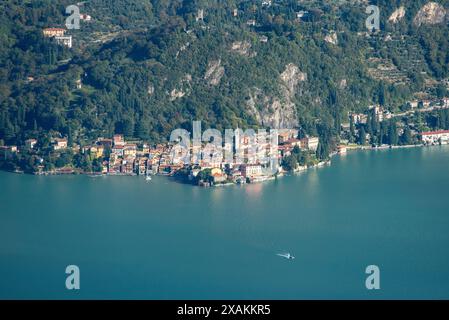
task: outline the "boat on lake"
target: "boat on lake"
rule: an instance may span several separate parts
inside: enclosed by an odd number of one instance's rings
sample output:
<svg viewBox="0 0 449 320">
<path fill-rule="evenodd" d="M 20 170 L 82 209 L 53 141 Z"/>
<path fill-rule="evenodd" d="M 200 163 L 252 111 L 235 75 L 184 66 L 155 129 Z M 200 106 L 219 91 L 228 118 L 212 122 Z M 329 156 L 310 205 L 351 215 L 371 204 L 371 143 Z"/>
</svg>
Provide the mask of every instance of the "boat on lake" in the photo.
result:
<svg viewBox="0 0 449 320">
<path fill-rule="evenodd" d="M 295 257 L 289 253 L 278 253 L 277 255 L 284 258 L 291 260 L 295 259 Z"/>
</svg>

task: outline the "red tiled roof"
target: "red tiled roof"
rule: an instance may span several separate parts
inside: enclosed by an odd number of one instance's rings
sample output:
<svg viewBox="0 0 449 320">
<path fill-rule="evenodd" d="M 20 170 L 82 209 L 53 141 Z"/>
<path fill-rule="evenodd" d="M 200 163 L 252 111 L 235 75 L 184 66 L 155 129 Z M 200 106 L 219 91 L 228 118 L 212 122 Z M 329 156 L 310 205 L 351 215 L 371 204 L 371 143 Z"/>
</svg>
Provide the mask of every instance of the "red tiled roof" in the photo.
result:
<svg viewBox="0 0 449 320">
<path fill-rule="evenodd" d="M 437 130 L 439 131 L 435 131 L 423 132 L 422 135 L 425 136 L 429 135 L 444 134 L 449 134 L 449 130 Z"/>
<path fill-rule="evenodd" d="M 293 139 L 290 139 L 284 142 L 283 145 L 287 146 L 292 144 L 295 143 L 300 143 L 301 141 L 302 140 L 295 138 L 291 138 Z"/>
<path fill-rule="evenodd" d="M 66 31 L 65 29 L 61 28 L 45 28 L 44 31 Z"/>
</svg>

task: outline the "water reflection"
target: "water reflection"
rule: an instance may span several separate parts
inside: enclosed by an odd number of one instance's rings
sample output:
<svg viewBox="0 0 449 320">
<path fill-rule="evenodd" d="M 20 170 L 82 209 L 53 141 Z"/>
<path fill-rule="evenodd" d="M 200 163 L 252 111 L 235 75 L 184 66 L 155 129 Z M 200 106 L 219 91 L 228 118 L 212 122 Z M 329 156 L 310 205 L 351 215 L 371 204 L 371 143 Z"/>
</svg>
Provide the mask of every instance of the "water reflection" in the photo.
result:
<svg viewBox="0 0 449 320">
<path fill-rule="evenodd" d="M 256 183 L 252 184 L 248 184 L 244 186 L 241 187 L 244 188 L 245 195 L 247 196 L 249 200 L 257 200 L 261 198 L 263 186 L 264 183 Z M 267 182 L 270 183 L 272 182 Z"/>
</svg>

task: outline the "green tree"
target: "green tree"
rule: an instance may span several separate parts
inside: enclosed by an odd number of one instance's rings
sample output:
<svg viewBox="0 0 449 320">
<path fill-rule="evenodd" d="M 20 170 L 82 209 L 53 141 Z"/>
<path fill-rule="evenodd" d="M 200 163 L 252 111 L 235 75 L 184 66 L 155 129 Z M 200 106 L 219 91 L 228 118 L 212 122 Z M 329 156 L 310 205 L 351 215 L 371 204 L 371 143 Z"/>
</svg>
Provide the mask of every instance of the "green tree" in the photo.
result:
<svg viewBox="0 0 449 320">
<path fill-rule="evenodd" d="M 388 135 L 389 143 L 389 144 L 393 146 L 398 144 L 398 137 L 397 126 L 395 121 L 391 121 L 389 127 Z"/>
<path fill-rule="evenodd" d="M 358 143 L 361 145 L 365 145 L 366 141 L 366 134 L 365 127 L 363 126 L 361 126 L 359 130 L 359 134 Z"/>
<path fill-rule="evenodd" d="M 401 143 L 404 145 L 409 145 L 413 143 L 412 135 L 411 130 L 408 126 L 404 129 L 404 132 L 401 137 Z"/>
<path fill-rule="evenodd" d="M 298 163 L 295 156 L 294 155 L 291 155 L 284 157 L 282 161 L 282 166 L 285 170 L 290 171 L 294 171 L 292 170 L 296 169 Z"/>
</svg>

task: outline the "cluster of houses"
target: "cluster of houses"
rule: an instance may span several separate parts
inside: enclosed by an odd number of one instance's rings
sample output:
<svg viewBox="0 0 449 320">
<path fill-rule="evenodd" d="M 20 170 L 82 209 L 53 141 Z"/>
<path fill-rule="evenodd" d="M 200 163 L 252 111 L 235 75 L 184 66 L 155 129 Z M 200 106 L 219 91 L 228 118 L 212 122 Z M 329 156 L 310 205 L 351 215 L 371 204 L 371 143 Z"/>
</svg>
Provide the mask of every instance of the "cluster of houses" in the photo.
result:
<svg viewBox="0 0 449 320">
<path fill-rule="evenodd" d="M 4 146 L 0 146 L 0 160 L 5 160 L 11 156 L 19 152 L 23 151 L 27 152 L 28 151 L 37 150 L 38 139 L 33 138 L 25 140 L 24 146 L 20 148 L 14 145 Z M 54 138 L 51 142 L 51 148 L 56 151 L 66 149 L 68 146 L 68 142 L 67 138 Z M 41 171 L 43 170 L 43 166 L 39 166 L 39 170 Z M 39 160 L 42 164 L 43 159 Z"/>
<path fill-rule="evenodd" d="M 162 174 L 171 174 L 172 170 L 176 170 L 176 166 L 170 168 L 169 153 L 170 149 L 168 145 L 158 145 L 154 148 L 150 148 L 148 144 L 143 144 L 138 147 L 138 143 L 126 142 L 122 135 L 114 135 L 113 139 L 99 139 L 94 146 L 89 147 L 89 153 L 104 158 L 104 150 L 110 151 L 109 156 L 103 163 L 103 173 L 115 175 L 122 174 L 127 175 L 131 175 L 135 174 L 142 175 L 161 173 Z"/>
<path fill-rule="evenodd" d="M 435 100 L 425 100 L 417 101 L 417 100 L 408 102 L 408 111 L 400 113 L 392 113 L 381 106 L 378 105 L 369 107 L 369 109 L 376 120 L 380 122 L 396 117 L 404 116 L 412 114 L 416 112 L 428 112 L 445 109 L 449 109 L 449 97 Z M 424 145 L 442 145 L 449 144 L 449 130 L 438 130 L 436 131 L 415 132 L 415 134 L 419 135 L 421 143 Z M 366 124 L 368 120 L 368 113 L 349 113 L 349 119 L 355 124 Z M 350 125 L 347 123 L 342 125 L 342 131 L 349 131 Z"/>
<path fill-rule="evenodd" d="M 54 38 L 58 44 L 63 45 L 69 48 L 72 48 L 73 43 L 71 35 L 66 35 L 66 29 L 60 28 L 47 28 L 43 29 L 43 35 L 48 38 Z"/>
<path fill-rule="evenodd" d="M 88 154 L 92 160 L 97 159 L 102 160 L 102 174 L 121 175 L 133 175 L 135 174 L 144 175 L 148 174 L 148 170 L 152 168 L 155 163 L 157 158 L 159 162 L 158 154 L 159 156 L 161 154 L 165 147 L 161 145 L 151 150 L 145 143 L 139 147 L 137 143 L 127 142 L 122 135 L 114 135 L 113 139 L 100 138 L 93 144 L 81 148 L 81 152 L 84 154 Z"/>
<path fill-rule="evenodd" d="M 67 148 L 68 146 L 68 142 L 67 138 L 53 138 L 51 142 L 51 148 L 56 151 L 59 150 L 63 150 Z M 24 145 L 23 148 L 25 151 L 29 151 L 35 149 L 37 145 L 38 141 L 37 139 L 33 138 L 26 140 Z M 16 146 L 2 146 L 0 147 L 2 150 L 6 150 L 11 153 L 19 152 L 20 151 L 18 147 Z"/>
<path fill-rule="evenodd" d="M 449 108 L 449 97 L 444 98 L 439 100 L 423 100 L 419 101 L 417 100 L 408 102 L 409 110 L 405 112 L 397 114 L 393 113 L 379 105 L 374 105 L 369 107 L 369 111 L 372 111 L 377 121 L 381 122 L 385 120 L 388 120 L 394 117 L 401 116 L 417 111 L 431 111 L 441 109 L 445 109 Z M 355 124 L 366 124 L 368 119 L 367 113 L 349 113 L 350 120 Z"/>
<path fill-rule="evenodd" d="M 370 106 L 368 110 L 373 111 L 377 121 L 382 122 L 382 121 L 390 119 L 394 116 L 390 111 L 386 110 L 381 106 L 377 105 L 378 106 Z M 365 113 L 351 113 L 350 116 L 350 120 L 352 120 L 353 124 L 357 125 L 358 124 L 366 124 L 368 120 L 368 115 Z"/>
<path fill-rule="evenodd" d="M 161 144 L 151 147 L 146 144 L 127 142 L 122 135 L 116 135 L 111 139 L 100 138 L 93 145 L 82 147 L 81 152 L 89 154 L 92 159 L 103 159 L 103 166 L 102 173 L 113 175 L 146 175 L 151 174 L 172 175 L 182 168 L 190 168 L 189 180 L 194 180 L 201 171 L 209 168 L 212 181 L 202 183 L 224 183 L 228 182 L 241 183 L 248 181 L 258 181 L 270 179 L 272 175 L 272 164 L 257 162 L 267 155 L 271 147 L 270 141 L 265 135 L 263 144 L 259 141 L 256 148 L 252 147 L 253 140 L 247 136 L 241 136 L 241 159 L 234 155 L 231 161 L 225 160 L 223 154 L 225 149 L 230 151 L 233 147 L 225 144 L 223 150 L 207 150 L 202 146 L 191 146 L 189 152 L 193 157 L 186 158 L 181 156 L 182 150 L 179 150 L 171 144 Z M 275 157 L 277 164 L 282 157 L 289 155 L 295 146 L 315 152 L 319 141 L 317 137 L 306 137 L 302 139 L 297 139 L 298 130 L 285 130 L 278 135 L 279 146 Z M 194 161 L 194 154 L 204 154 Z M 257 134 L 254 139 L 260 139 Z"/>
<path fill-rule="evenodd" d="M 151 147 L 147 144 L 139 142 L 126 141 L 122 135 L 114 135 L 112 139 L 98 138 L 93 144 L 81 147 L 77 146 L 69 146 L 67 138 L 53 138 L 51 148 L 55 151 L 60 152 L 70 148 L 77 152 L 88 155 L 91 160 L 101 160 L 102 168 L 101 173 L 112 175 L 147 175 L 151 174 L 172 175 L 181 169 L 189 168 L 189 179 L 193 181 L 202 170 L 209 169 L 210 180 L 201 183 L 240 183 L 260 181 L 271 179 L 278 169 L 278 165 L 283 157 L 290 155 L 292 150 L 296 147 L 313 152 L 317 149 L 319 141 L 318 137 L 306 137 L 298 140 L 298 130 L 282 130 L 278 135 L 278 144 L 273 157 L 269 157 L 269 152 L 273 151 L 273 142 L 268 134 L 257 134 L 253 136 L 243 135 L 239 138 L 240 148 L 238 154 L 232 153 L 230 160 L 223 155 L 228 151 L 233 152 L 234 142 L 230 145 L 225 143 L 224 148 L 210 149 L 205 146 L 191 146 L 189 152 L 194 157 L 186 158 L 180 157 L 176 146 L 172 144 L 160 144 Z M 28 139 L 23 147 L 24 151 L 37 150 L 38 139 Z M 19 152 L 18 146 L 2 146 L 1 148 L 6 158 L 6 154 Z M 254 141 L 258 141 L 255 148 Z M 264 162 L 260 159 L 269 160 Z M 194 158 L 197 154 L 199 158 Z"/>
<path fill-rule="evenodd" d="M 300 22 L 309 16 L 310 12 L 305 10 L 301 10 L 296 12 L 296 19 L 299 23 Z M 195 22 L 204 21 L 205 12 L 204 9 L 198 9 L 195 19 L 197 21 Z M 272 0 L 263 0 L 261 3 L 261 7 L 264 8 L 268 8 L 272 6 L 273 2 Z M 231 14 L 234 18 L 238 17 L 241 12 L 242 11 L 236 8 L 232 8 L 234 9 L 231 9 Z M 257 25 L 257 21 L 254 19 L 250 19 L 246 21 L 246 25 L 251 27 L 255 27 Z M 265 42 L 267 41 L 263 41 L 261 42 Z"/>
<path fill-rule="evenodd" d="M 240 164 L 242 165 L 237 165 L 231 168 L 210 168 L 210 179 L 202 179 L 198 180 L 198 185 L 207 187 L 213 185 L 217 185 L 229 183 L 241 184 L 245 184 L 247 181 L 254 182 L 264 181 L 272 178 L 272 176 L 268 175 L 266 171 L 261 164 Z M 199 174 L 204 168 L 198 166 L 191 169 L 187 178 L 191 181 L 195 181 Z"/>
<path fill-rule="evenodd" d="M 213 162 L 214 156 L 212 153 L 210 158 L 200 160 L 199 163 L 190 170 L 189 180 L 194 181 L 200 172 L 205 169 L 211 169 L 210 174 L 210 180 L 198 180 L 199 184 L 203 186 L 209 186 L 212 182 L 214 185 L 226 183 L 233 183 L 242 184 L 248 182 L 259 182 L 273 179 L 276 173 L 282 172 L 282 168 L 278 165 L 283 157 L 290 155 L 292 151 L 296 146 L 304 150 L 315 152 L 318 146 L 319 140 L 317 137 L 306 137 L 302 139 L 298 139 L 298 130 L 294 129 L 285 129 L 278 133 L 277 139 L 278 144 L 274 154 L 271 153 L 272 143 L 271 137 L 267 134 L 257 134 L 252 137 L 246 136 L 236 137 L 240 142 L 240 152 L 229 161 L 223 160 L 220 156 Z M 257 141 L 257 147 L 253 148 L 253 141 Z M 269 153 L 270 158 L 266 158 Z M 229 148 L 225 145 L 224 149 Z M 265 158 L 265 161 L 259 161 Z M 238 157 L 239 153 L 242 157 Z"/>
<path fill-rule="evenodd" d="M 283 158 L 291 155 L 293 150 L 297 148 L 313 153 L 317 150 L 319 143 L 318 137 L 306 136 L 299 139 L 297 129 L 284 129 L 277 132 L 277 145 L 275 157 L 268 153 L 273 151 L 273 141 L 269 134 L 260 133 L 253 136 L 244 135 L 236 136 L 232 144 L 227 143 L 221 148 L 208 150 L 205 145 L 194 145 L 190 147 L 189 152 L 194 157 L 184 157 L 181 150 L 172 144 L 159 144 L 154 146 L 138 141 L 125 141 L 123 135 L 114 135 L 112 139 L 98 138 L 93 144 L 85 146 L 69 146 L 68 139 L 64 137 L 52 138 L 50 147 L 55 151 L 64 151 L 70 147 L 73 151 L 88 155 L 91 160 L 99 160 L 102 165 L 101 174 L 120 175 L 147 175 L 151 174 L 172 175 L 182 169 L 188 168 L 188 179 L 192 181 L 198 181 L 197 177 L 203 170 L 208 169 L 208 179 L 203 179 L 198 182 L 203 185 L 231 183 L 240 183 L 261 181 L 273 178 L 274 173 L 273 166 L 282 172 L 282 168 L 278 166 Z M 0 146 L 0 160 L 6 160 L 8 156 L 20 152 L 25 152 L 38 149 L 38 139 L 32 138 L 25 141 L 24 146 Z M 419 133 L 423 145 L 449 144 L 449 129 Z M 416 108 L 420 110 L 432 110 L 449 108 L 449 97 L 438 101 L 414 101 L 409 103 L 412 111 Z M 380 106 L 373 106 L 369 109 L 379 122 L 396 116 Z M 367 122 L 368 118 L 367 113 L 361 114 L 354 113 L 350 115 L 354 124 L 362 124 Z M 346 153 L 346 145 L 340 145 L 336 153 Z M 239 151 L 236 150 L 237 139 L 239 143 Z M 231 158 L 225 155 L 232 154 Z M 261 158 L 269 161 L 260 161 Z"/>
<path fill-rule="evenodd" d="M 307 136 L 298 140 L 298 130 L 282 130 L 278 135 L 277 154 L 274 158 L 277 171 L 273 171 L 273 162 L 261 163 L 257 160 L 270 149 L 271 145 L 268 138 L 266 143 L 259 143 L 257 148 L 253 149 L 251 145 L 253 141 L 246 136 L 241 136 L 243 160 L 239 162 L 235 154 L 231 161 L 224 160 L 222 154 L 218 156 L 212 150 L 210 156 L 204 157 L 204 148 L 202 157 L 192 165 L 190 161 L 185 163 L 177 154 L 176 148 L 171 144 L 160 144 L 151 147 L 146 143 L 126 141 L 122 135 L 114 135 L 112 139 L 100 138 L 93 144 L 82 147 L 76 146 L 71 148 L 89 156 L 91 160 L 100 160 L 102 164 L 101 174 L 118 175 L 148 175 L 152 174 L 173 175 L 181 169 L 188 168 L 188 180 L 196 181 L 203 186 L 215 184 L 257 182 L 272 179 L 277 172 L 282 172 L 282 168 L 277 166 L 283 157 L 289 156 L 295 147 L 312 152 L 318 150 L 319 138 Z M 421 133 L 422 143 L 426 145 L 449 144 L 449 129 Z M 63 151 L 69 148 L 67 138 L 53 138 L 51 148 L 55 151 Z M 16 146 L 0 146 L 0 160 L 6 159 L 8 155 L 22 151 Z M 37 150 L 38 139 L 27 139 L 23 147 L 23 151 Z M 196 176 L 206 169 L 210 169 L 208 179 L 198 180 Z M 73 168 L 63 168 L 57 173 L 74 173 Z M 346 147 L 342 145 L 338 148 L 338 153 L 346 153 Z M 190 150 L 192 155 L 199 151 L 193 145 Z M 223 150 L 230 147 L 225 145 Z"/>
<path fill-rule="evenodd" d="M 297 139 L 297 134 L 293 133 L 295 132 L 290 130 L 289 131 L 281 132 L 278 137 L 279 145 L 278 149 L 280 152 L 280 156 L 283 157 L 291 155 L 292 150 L 296 147 L 298 147 L 302 150 L 308 150 L 314 152 L 317 150 L 319 142 L 319 137 L 313 137 L 307 136 L 301 139 Z"/>
</svg>

